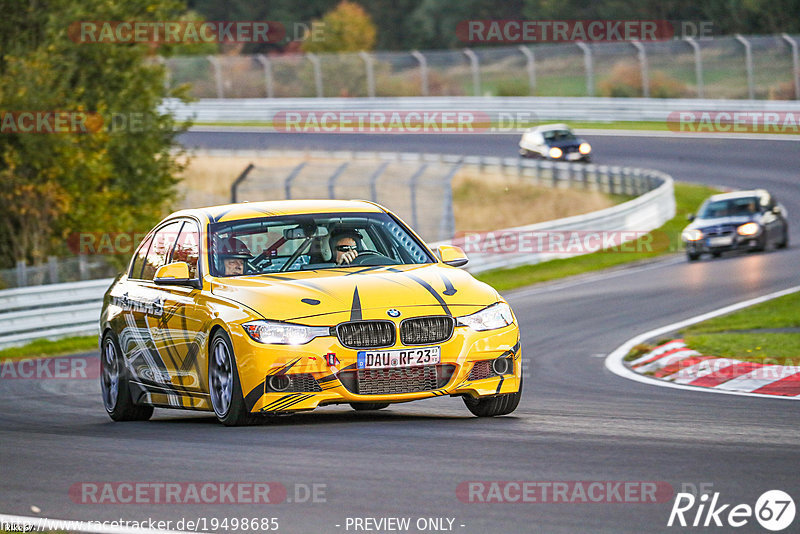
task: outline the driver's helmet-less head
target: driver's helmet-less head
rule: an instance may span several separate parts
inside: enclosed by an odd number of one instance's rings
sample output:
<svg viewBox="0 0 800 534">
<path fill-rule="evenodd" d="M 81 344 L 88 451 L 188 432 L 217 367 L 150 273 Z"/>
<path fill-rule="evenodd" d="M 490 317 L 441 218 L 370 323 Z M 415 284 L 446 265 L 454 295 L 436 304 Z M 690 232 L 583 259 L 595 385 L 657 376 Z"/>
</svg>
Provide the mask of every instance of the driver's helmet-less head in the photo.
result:
<svg viewBox="0 0 800 534">
<path fill-rule="evenodd" d="M 240 240 L 234 237 L 230 237 L 217 240 L 215 244 L 216 270 L 221 273 L 224 273 L 225 269 L 224 263 L 226 259 L 240 259 L 245 261 L 252 259 L 253 257 L 247 246 Z"/>
<path fill-rule="evenodd" d="M 361 242 L 362 236 L 356 229 L 334 229 L 331 233 L 329 240 L 329 245 L 333 260 L 336 258 L 336 247 L 339 241 L 345 238 L 353 238 L 359 251 L 361 248 Z"/>
</svg>

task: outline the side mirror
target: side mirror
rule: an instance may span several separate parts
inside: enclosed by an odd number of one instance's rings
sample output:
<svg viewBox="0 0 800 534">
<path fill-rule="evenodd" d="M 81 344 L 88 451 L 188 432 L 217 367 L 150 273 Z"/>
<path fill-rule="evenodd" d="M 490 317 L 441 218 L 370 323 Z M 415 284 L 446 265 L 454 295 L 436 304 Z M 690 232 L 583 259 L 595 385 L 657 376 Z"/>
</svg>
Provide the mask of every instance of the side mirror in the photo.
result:
<svg viewBox="0 0 800 534">
<path fill-rule="evenodd" d="M 777 205 L 775 205 L 772 209 L 771 211 L 776 214 L 781 214 L 782 212 L 781 207 Z"/>
<path fill-rule="evenodd" d="M 197 288 L 201 287 L 199 279 L 191 279 L 189 273 L 189 267 L 187 263 L 183 262 L 175 262 L 161 266 L 155 273 L 154 282 L 157 285 L 177 285 L 188 286 Z"/>
<path fill-rule="evenodd" d="M 695 217 L 695 214 L 691 213 L 687 214 L 687 220 L 690 222 L 694 221 Z"/>
<path fill-rule="evenodd" d="M 464 252 L 460 247 L 449 245 L 442 245 L 438 247 L 437 251 L 442 262 L 447 265 L 455 267 L 462 267 L 468 263 L 468 258 Z"/>
</svg>

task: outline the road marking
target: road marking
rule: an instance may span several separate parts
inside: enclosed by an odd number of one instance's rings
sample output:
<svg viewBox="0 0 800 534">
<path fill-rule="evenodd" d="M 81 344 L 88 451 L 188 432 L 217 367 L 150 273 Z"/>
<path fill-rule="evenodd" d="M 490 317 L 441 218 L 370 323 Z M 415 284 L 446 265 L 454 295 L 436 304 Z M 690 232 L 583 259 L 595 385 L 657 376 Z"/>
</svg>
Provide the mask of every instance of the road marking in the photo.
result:
<svg viewBox="0 0 800 534">
<path fill-rule="evenodd" d="M 754 140 L 763 141 L 800 141 L 800 135 L 790 134 L 761 134 L 698 132 L 678 132 L 654 130 L 626 130 L 604 129 L 575 129 L 575 133 L 579 135 L 596 136 L 621 137 L 639 137 L 689 139 L 689 138 L 700 139 L 710 139 L 743 140 L 750 141 Z"/>
<path fill-rule="evenodd" d="M 731 391 L 672 383 L 641 375 L 624 366 L 623 359 L 633 347 L 649 339 L 716 317 L 800 291 L 800 285 L 793 287 L 737 303 L 646 332 L 628 340 L 608 355 L 604 362 L 607 369 L 618 376 L 642 383 L 652 385 L 677 389 L 735 395 L 787 400 L 798 400 L 797 398 L 744 392 Z"/>
</svg>

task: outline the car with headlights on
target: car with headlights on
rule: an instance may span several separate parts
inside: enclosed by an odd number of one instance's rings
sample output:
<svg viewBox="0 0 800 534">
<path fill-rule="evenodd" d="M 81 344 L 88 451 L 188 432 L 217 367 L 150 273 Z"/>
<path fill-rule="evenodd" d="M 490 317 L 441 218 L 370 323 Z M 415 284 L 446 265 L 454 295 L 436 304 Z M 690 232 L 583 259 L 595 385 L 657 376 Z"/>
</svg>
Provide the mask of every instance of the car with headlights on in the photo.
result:
<svg viewBox="0 0 800 534">
<path fill-rule="evenodd" d="M 389 210 L 367 201 L 290 200 L 246 203 L 180 211 L 169 216 L 151 230 L 138 247 L 125 272 L 116 279 L 105 294 L 100 321 L 101 387 L 105 411 L 116 421 L 149 419 L 155 406 L 213 412 L 223 425 L 243 425 L 264 416 L 288 414 L 334 404 L 348 404 L 355 410 L 377 410 L 398 403 L 445 396 L 460 397 L 475 416 L 497 416 L 513 412 L 522 393 L 522 352 L 517 321 L 507 302 L 493 289 L 459 268 L 468 262 L 461 248 L 443 245 L 432 251 L 418 235 Z"/>
<path fill-rule="evenodd" d="M 531 158 L 541 158 L 558 161 L 577 161 L 590 162 L 592 149 L 589 143 L 576 136 L 566 124 L 552 124 L 548 125 L 542 125 L 525 130 L 519 143 L 520 156 Z"/>
<path fill-rule="evenodd" d="M 695 261 L 705 252 L 717 257 L 726 251 L 739 250 L 763 251 L 769 246 L 780 248 L 787 247 L 789 242 L 789 228 L 786 210 L 767 189 L 739 191 L 714 195 L 703 202 L 696 215 L 689 214 L 690 224 L 684 229 L 681 236 L 684 243 L 688 260 Z"/>
</svg>

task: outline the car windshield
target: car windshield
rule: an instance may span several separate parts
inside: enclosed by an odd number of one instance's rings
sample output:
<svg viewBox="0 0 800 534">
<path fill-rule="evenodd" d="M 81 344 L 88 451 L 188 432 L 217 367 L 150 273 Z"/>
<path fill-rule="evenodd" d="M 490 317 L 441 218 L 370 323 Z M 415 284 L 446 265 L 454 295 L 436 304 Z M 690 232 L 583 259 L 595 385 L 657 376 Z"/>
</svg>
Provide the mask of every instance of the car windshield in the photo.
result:
<svg viewBox="0 0 800 534">
<path fill-rule="evenodd" d="M 751 215 L 757 212 L 758 198 L 754 197 L 744 197 L 740 198 L 712 201 L 707 201 L 701 208 L 699 214 L 699 218 L 708 219 L 733 216 L 742 216 Z"/>
<path fill-rule="evenodd" d="M 569 130 L 549 130 L 541 132 L 546 141 L 557 141 L 574 140 L 576 139 L 573 133 Z"/>
<path fill-rule="evenodd" d="M 409 231 L 386 213 L 329 213 L 325 214 L 308 214 L 251 219 L 211 224 L 209 230 L 211 271 L 214 276 L 227 276 L 327 269 L 337 267 L 337 252 L 357 252 L 347 266 L 370 266 L 432 263 L 436 261 Z M 237 272 L 226 265 L 226 260 L 239 260 L 241 266 Z"/>
</svg>

